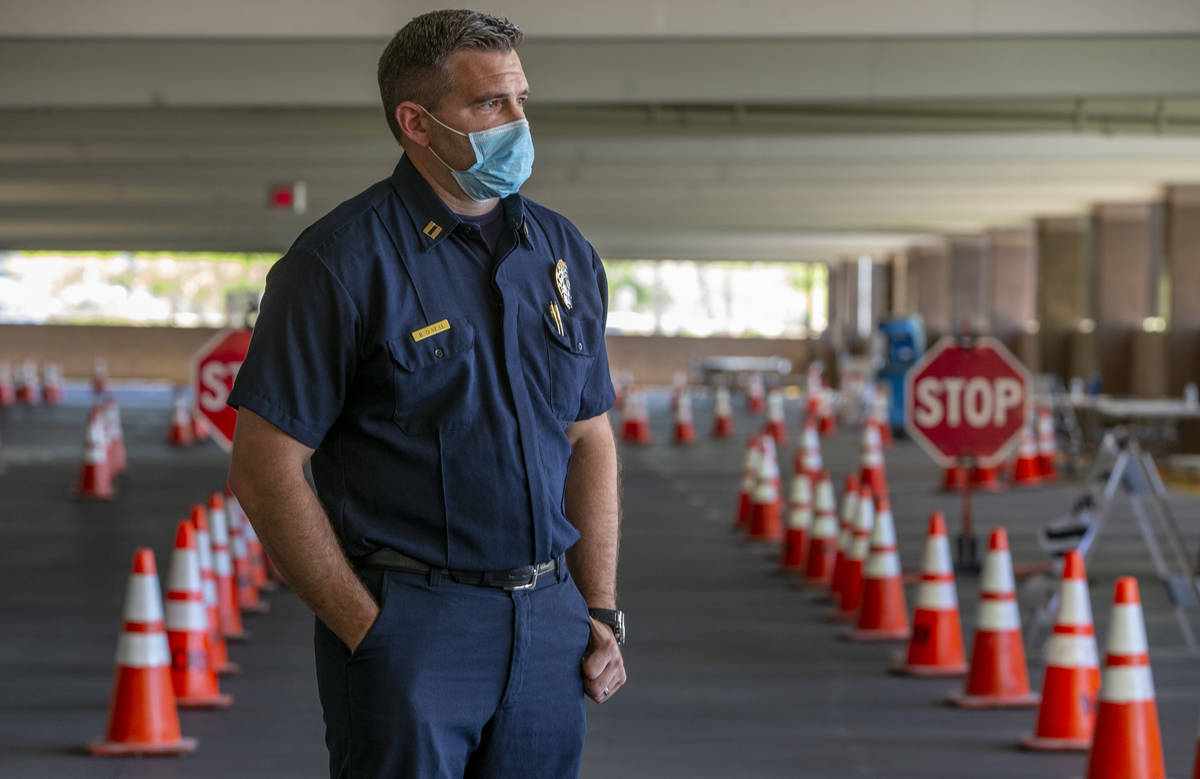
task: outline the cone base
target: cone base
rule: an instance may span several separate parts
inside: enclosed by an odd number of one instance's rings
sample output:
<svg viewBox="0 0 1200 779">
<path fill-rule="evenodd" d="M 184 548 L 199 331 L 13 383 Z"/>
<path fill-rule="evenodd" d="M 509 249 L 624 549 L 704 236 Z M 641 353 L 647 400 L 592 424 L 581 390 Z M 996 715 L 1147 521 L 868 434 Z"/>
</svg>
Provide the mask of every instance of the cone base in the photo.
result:
<svg viewBox="0 0 1200 779">
<path fill-rule="evenodd" d="M 237 663 L 230 662 L 219 666 L 215 669 L 218 676 L 231 676 L 240 675 L 242 671 L 241 667 Z"/>
<path fill-rule="evenodd" d="M 839 622 L 843 623 L 850 622 L 854 622 L 857 620 L 858 612 L 857 610 L 841 610 L 839 609 L 830 614 L 826 619 L 830 622 Z"/>
<path fill-rule="evenodd" d="M 97 756 L 159 755 L 171 755 L 188 754 L 195 751 L 198 741 L 194 738 L 183 737 L 176 741 L 161 743 L 120 742 L 111 742 L 100 739 L 90 742 L 85 746 L 88 753 Z"/>
<path fill-rule="evenodd" d="M 947 696 L 947 703 L 959 708 L 972 709 L 1013 708 L 1030 708 L 1038 706 L 1040 702 L 1040 696 L 1031 693 L 1022 695 L 1004 696 L 973 696 L 964 694 L 960 692 L 953 692 Z"/>
<path fill-rule="evenodd" d="M 908 642 L 911 637 L 911 630 L 905 629 L 884 630 L 868 629 L 856 629 L 839 633 L 838 638 L 845 641 L 867 643 Z"/>
<path fill-rule="evenodd" d="M 1030 735 L 1026 735 L 1020 739 L 1019 745 L 1024 749 L 1035 751 L 1051 751 L 1055 752 L 1076 751 L 1085 752 L 1089 751 L 1092 745 L 1092 740 L 1046 738 Z"/>
<path fill-rule="evenodd" d="M 264 601 L 260 600 L 252 604 L 240 606 L 240 609 L 243 613 L 260 614 L 266 613 L 270 611 L 270 604 Z"/>
<path fill-rule="evenodd" d="M 968 670 L 965 662 L 961 664 L 940 666 L 907 664 L 905 653 L 895 654 L 888 666 L 888 670 L 891 674 L 924 678 L 945 678 L 965 676 Z"/>
<path fill-rule="evenodd" d="M 247 631 L 243 630 L 238 632 L 224 632 L 222 635 L 227 642 L 244 642 L 249 639 L 250 635 Z"/>
<path fill-rule="evenodd" d="M 233 696 L 230 694 L 218 693 L 220 694 L 209 696 L 176 696 L 176 703 L 179 708 L 228 708 L 233 702 Z"/>
</svg>

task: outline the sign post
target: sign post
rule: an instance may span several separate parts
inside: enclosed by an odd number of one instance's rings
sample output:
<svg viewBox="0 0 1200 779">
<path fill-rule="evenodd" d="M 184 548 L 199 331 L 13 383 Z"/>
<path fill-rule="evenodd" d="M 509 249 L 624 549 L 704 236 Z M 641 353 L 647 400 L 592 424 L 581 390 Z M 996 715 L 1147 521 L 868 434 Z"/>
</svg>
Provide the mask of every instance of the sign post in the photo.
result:
<svg viewBox="0 0 1200 779">
<path fill-rule="evenodd" d="M 248 329 L 233 329 L 219 332 L 193 355 L 191 377 L 194 411 L 210 423 L 214 440 L 226 450 L 230 450 L 238 412 L 227 405 L 227 399 L 238 371 L 246 356 L 252 331 Z"/>
<path fill-rule="evenodd" d="M 1031 411 L 1031 380 L 1024 366 L 998 341 L 989 337 L 968 337 L 957 339 L 948 337 L 942 339 L 905 374 L 905 425 L 908 432 L 934 460 L 944 467 L 961 466 L 969 471 L 975 467 L 993 467 L 999 464 L 1017 442 Z M 956 566 L 961 572 L 976 573 L 979 569 L 978 542 L 972 526 L 970 477 L 964 495 L 962 529 L 956 545 Z"/>
</svg>

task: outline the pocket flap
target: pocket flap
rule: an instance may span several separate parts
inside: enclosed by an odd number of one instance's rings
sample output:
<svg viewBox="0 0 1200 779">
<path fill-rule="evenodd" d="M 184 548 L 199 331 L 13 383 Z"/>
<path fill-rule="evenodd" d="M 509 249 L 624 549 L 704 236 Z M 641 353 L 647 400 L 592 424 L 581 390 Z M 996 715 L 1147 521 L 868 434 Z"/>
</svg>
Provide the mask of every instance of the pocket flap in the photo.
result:
<svg viewBox="0 0 1200 779">
<path fill-rule="evenodd" d="M 573 354 L 580 356 L 590 356 L 596 351 L 597 341 L 602 335 L 598 320 L 561 315 L 563 333 L 559 332 L 556 319 L 548 312 L 543 315 L 545 323 L 552 342 L 561 348 Z"/>
<path fill-rule="evenodd" d="M 471 350 L 474 343 L 474 332 L 470 322 L 464 319 L 450 321 L 450 328 L 415 342 L 410 335 L 388 340 L 387 345 L 393 360 L 402 368 L 409 371 L 414 371 L 446 361 Z"/>
</svg>

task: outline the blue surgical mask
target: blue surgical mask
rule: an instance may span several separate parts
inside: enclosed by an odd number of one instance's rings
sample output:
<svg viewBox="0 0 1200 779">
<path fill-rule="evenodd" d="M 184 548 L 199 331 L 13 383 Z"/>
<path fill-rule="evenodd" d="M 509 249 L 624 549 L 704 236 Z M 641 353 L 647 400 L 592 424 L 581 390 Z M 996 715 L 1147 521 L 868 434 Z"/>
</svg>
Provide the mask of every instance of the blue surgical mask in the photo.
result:
<svg viewBox="0 0 1200 779">
<path fill-rule="evenodd" d="M 534 150 L 528 120 L 519 120 L 481 131 L 464 133 L 443 123 L 422 107 L 433 120 L 446 129 L 468 138 L 475 155 L 475 164 L 466 170 L 460 171 L 451 167 L 429 146 L 430 151 L 448 170 L 465 193 L 475 201 L 485 201 L 494 198 L 502 198 L 517 192 L 530 175 L 534 158 Z"/>
</svg>

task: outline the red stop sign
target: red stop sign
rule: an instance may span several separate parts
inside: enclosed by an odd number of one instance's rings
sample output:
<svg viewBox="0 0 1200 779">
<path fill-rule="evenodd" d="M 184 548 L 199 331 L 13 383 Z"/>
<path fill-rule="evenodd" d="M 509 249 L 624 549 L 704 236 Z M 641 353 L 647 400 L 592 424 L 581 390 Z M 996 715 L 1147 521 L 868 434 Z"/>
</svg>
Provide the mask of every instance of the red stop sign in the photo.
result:
<svg viewBox="0 0 1200 779">
<path fill-rule="evenodd" d="M 959 463 L 962 458 L 970 457 L 984 467 L 996 466 L 1017 441 L 1028 417 L 1031 401 L 1031 381 L 1025 368 L 1000 342 L 988 337 L 978 337 L 965 346 L 953 338 L 942 338 L 905 376 L 905 428 L 939 464 L 948 467 Z"/>
<path fill-rule="evenodd" d="M 195 411 L 210 423 L 214 439 L 227 451 L 231 446 L 237 414 L 226 402 L 236 376 L 246 356 L 252 331 L 248 329 L 224 330 L 217 334 L 193 355 L 191 377 Z"/>
</svg>

